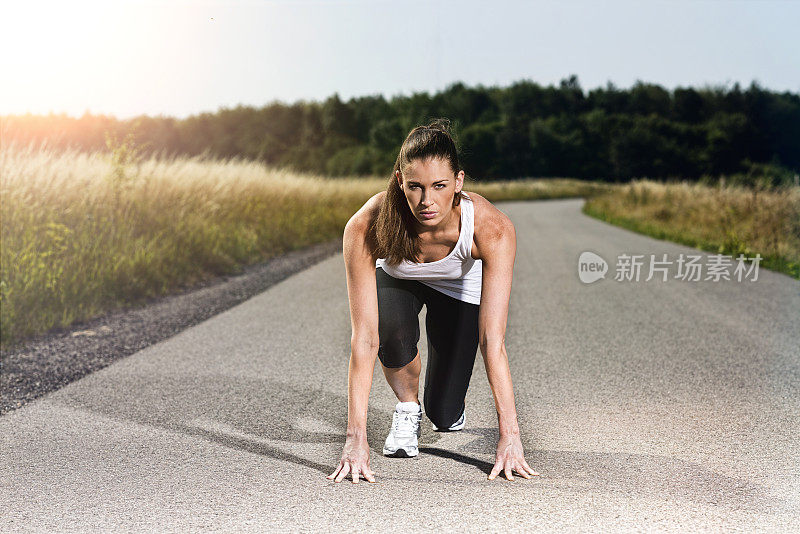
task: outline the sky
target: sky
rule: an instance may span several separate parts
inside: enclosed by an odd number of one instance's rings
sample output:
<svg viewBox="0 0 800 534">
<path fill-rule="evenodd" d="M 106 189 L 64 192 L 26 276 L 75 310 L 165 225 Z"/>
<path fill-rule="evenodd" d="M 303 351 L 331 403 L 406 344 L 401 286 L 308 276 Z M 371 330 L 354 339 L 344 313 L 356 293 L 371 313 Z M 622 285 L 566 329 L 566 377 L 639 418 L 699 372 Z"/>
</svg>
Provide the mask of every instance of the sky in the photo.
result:
<svg viewBox="0 0 800 534">
<path fill-rule="evenodd" d="M 747 86 L 754 80 L 767 90 L 800 92 L 800 0 L 773 0 L 505 1 L 334 0 L 326 1 L 174 1 L 0 0 L 0 114 L 63 113 L 77 117 L 86 112 L 129 118 L 141 114 L 181 117 L 243 104 L 259 107 L 274 101 L 323 100 L 336 93 L 342 98 L 382 94 L 387 98 L 421 91 L 436 92 L 459 80 L 469 86 L 507 86 L 522 79 L 553 86 L 574 73 L 585 91 L 611 83 L 626 89 L 639 80 L 666 87 Z"/>
</svg>

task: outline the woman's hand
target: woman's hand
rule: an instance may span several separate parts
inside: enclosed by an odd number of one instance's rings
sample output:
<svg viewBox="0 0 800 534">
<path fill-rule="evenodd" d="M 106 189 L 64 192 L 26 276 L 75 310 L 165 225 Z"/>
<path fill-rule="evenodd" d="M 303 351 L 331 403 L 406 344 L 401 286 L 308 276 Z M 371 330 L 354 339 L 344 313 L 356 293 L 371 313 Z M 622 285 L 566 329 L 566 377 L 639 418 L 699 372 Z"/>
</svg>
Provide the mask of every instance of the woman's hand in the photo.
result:
<svg viewBox="0 0 800 534">
<path fill-rule="evenodd" d="M 340 463 L 334 472 L 325 478 L 334 479 L 334 482 L 339 482 L 345 478 L 349 472 L 354 483 L 359 483 L 359 472 L 367 480 L 373 484 L 375 481 L 374 474 L 370 468 L 369 463 L 369 447 L 365 437 L 354 437 L 347 436 Z"/>
<path fill-rule="evenodd" d="M 531 475 L 538 476 L 539 474 L 530 467 L 524 458 L 523 453 L 523 449 L 519 434 L 501 434 L 498 442 L 495 465 L 488 477 L 489 480 L 493 480 L 499 472 L 504 470 L 507 480 L 513 480 L 512 470 L 515 470 L 522 476 L 529 479 Z"/>
</svg>

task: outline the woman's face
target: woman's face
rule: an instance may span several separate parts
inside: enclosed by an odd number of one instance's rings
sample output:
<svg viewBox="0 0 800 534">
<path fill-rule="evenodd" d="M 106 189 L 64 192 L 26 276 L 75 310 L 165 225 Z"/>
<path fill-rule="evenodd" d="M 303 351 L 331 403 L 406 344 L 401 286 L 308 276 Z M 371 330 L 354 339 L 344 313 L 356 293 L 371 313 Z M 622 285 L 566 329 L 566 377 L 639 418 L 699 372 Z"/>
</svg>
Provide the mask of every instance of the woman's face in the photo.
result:
<svg viewBox="0 0 800 534">
<path fill-rule="evenodd" d="M 410 209 L 420 224 L 429 227 L 436 227 L 450 215 L 454 194 L 462 189 L 464 177 L 464 172 L 460 171 L 454 176 L 447 161 L 439 158 L 429 158 L 424 160 L 413 160 L 404 173 L 396 172 L 396 178 L 407 199 Z"/>
</svg>

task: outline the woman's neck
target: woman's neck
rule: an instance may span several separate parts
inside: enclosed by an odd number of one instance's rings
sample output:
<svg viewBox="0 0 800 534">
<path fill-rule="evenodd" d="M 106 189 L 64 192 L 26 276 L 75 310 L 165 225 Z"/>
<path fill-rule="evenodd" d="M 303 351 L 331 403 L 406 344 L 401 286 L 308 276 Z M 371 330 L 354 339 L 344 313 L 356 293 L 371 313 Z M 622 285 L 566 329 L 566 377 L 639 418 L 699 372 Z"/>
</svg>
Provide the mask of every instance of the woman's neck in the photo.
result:
<svg viewBox="0 0 800 534">
<path fill-rule="evenodd" d="M 461 205 L 460 205 L 451 209 L 447 220 L 434 227 L 422 225 L 417 219 L 417 235 L 426 241 L 436 241 L 438 237 L 449 234 L 453 224 L 457 230 L 459 230 L 460 222 L 460 213 Z"/>
</svg>

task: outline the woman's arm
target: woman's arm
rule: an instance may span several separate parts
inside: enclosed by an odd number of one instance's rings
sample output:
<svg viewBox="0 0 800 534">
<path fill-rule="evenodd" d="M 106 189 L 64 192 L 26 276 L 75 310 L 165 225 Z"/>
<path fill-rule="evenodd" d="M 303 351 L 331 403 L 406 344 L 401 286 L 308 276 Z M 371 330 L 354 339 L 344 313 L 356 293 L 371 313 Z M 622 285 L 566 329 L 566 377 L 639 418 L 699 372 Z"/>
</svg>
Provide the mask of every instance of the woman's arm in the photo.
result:
<svg viewBox="0 0 800 534">
<path fill-rule="evenodd" d="M 514 226 L 506 216 L 485 220 L 481 240 L 480 249 L 482 261 L 482 278 L 481 301 L 479 313 L 479 346 L 483 356 L 489 382 L 492 389 L 498 416 L 498 421 L 500 434 L 519 434 L 512 383 L 506 350 L 504 345 L 516 247 L 516 236 Z"/>
<path fill-rule="evenodd" d="M 351 321 L 351 353 L 348 376 L 348 421 L 347 434 L 366 438 L 366 424 L 368 401 L 379 342 L 378 333 L 378 308 L 375 272 L 375 260 L 367 246 L 366 233 L 366 225 L 352 220 L 345 228 L 343 246 Z"/>
<path fill-rule="evenodd" d="M 370 467 L 366 428 L 368 401 L 379 343 L 377 291 L 375 273 L 375 262 L 368 230 L 379 199 L 377 194 L 369 200 L 348 222 L 344 229 L 343 242 L 343 252 L 351 319 L 351 352 L 348 375 L 348 418 L 346 439 L 339 465 L 327 478 L 339 482 L 349 473 L 354 483 L 358 482 L 359 473 L 371 482 L 375 482 L 374 475 Z"/>
<path fill-rule="evenodd" d="M 484 201 L 484 206 L 491 206 L 491 214 L 484 212 L 481 221 L 480 236 L 476 239 L 482 262 L 482 278 L 481 301 L 479 313 L 479 345 L 484 361 L 498 416 L 499 437 L 495 464 L 488 478 L 493 480 L 500 471 L 504 471 L 508 480 L 513 480 L 513 469 L 526 478 L 539 474 L 530 467 L 524 457 L 517 417 L 511 375 L 505 345 L 505 336 L 516 249 L 516 235 L 514 225 L 506 215 Z"/>
</svg>

